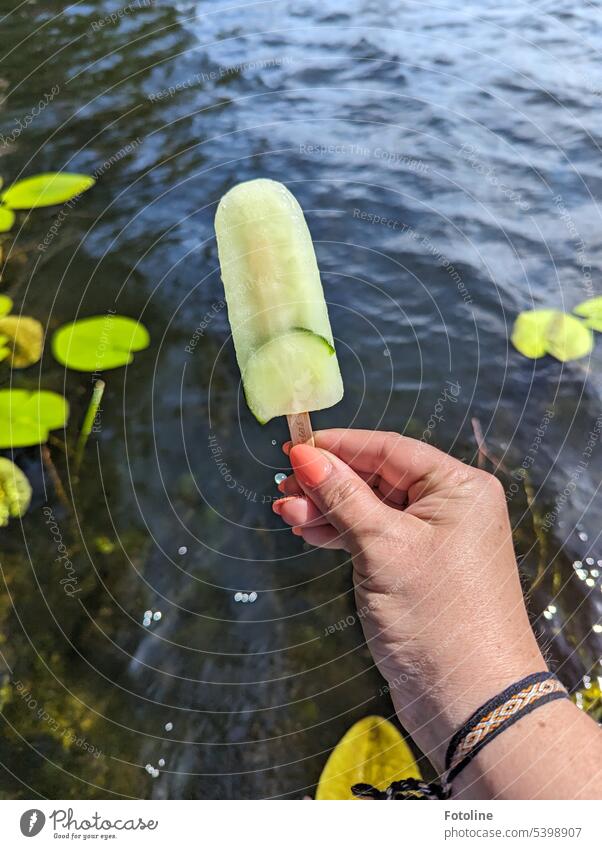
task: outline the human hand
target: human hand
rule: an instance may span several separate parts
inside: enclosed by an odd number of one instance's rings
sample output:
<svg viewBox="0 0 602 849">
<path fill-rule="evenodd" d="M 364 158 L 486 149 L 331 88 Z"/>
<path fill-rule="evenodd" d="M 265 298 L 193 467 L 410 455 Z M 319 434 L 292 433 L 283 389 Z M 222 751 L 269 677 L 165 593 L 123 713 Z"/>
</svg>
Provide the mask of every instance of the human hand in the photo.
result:
<svg viewBox="0 0 602 849">
<path fill-rule="evenodd" d="M 503 489 L 496 477 L 454 459 L 424 443 L 392 433 L 351 430 L 327 430 L 315 434 L 316 447 L 284 445 L 295 473 L 279 486 L 286 497 L 275 502 L 273 508 L 309 545 L 343 549 L 351 555 L 357 607 L 369 649 L 389 687 L 399 719 L 440 770 L 448 740 L 476 708 L 518 679 L 547 667 L 533 635 L 524 605 Z"/>
</svg>

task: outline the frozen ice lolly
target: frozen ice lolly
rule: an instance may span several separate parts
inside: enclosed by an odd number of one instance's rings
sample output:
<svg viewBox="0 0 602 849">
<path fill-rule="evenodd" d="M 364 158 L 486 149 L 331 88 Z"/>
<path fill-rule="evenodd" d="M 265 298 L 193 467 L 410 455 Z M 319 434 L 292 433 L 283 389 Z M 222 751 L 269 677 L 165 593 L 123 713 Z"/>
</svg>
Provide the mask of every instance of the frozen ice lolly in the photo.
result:
<svg viewBox="0 0 602 849">
<path fill-rule="evenodd" d="M 264 424 L 275 416 L 288 415 L 292 431 L 291 416 L 330 407 L 343 397 L 343 386 L 312 240 L 300 204 L 283 184 L 267 179 L 257 179 L 236 185 L 220 200 L 215 219 L 219 258 L 236 354 L 248 406 L 260 423 Z"/>
</svg>

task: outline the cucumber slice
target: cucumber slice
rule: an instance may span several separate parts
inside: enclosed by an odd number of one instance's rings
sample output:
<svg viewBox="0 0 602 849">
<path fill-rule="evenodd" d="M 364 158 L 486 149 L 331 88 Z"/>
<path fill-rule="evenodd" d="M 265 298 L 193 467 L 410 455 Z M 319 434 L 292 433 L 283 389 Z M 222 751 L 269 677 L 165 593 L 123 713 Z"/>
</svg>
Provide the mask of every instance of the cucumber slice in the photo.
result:
<svg viewBox="0 0 602 849">
<path fill-rule="evenodd" d="M 337 403 L 343 396 L 343 385 L 334 348 L 327 339 L 304 328 L 296 328 L 288 332 L 272 338 L 251 354 L 242 375 L 245 394 L 249 408 L 260 423 L 264 424 L 276 416 L 298 413 L 329 407 Z M 314 405 L 319 398 L 319 406 Z"/>
<path fill-rule="evenodd" d="M 334 342 L 312 240 L 301 207 L 284 185 L 268 179 L 258 179 L 238 184 L 221 199 L 216 215 L 215 224 L 221 270 L 238 362 L 242 372 L 246 365 L 248 357 L 266 341 L 298 327 L 306 328 Z"/>
</svg>

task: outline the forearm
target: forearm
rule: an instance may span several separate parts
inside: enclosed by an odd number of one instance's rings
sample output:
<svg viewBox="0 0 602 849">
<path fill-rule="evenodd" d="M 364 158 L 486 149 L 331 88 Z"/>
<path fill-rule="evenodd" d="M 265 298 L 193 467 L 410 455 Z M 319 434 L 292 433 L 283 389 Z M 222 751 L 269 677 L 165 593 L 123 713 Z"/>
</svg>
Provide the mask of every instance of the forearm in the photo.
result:
<svg viewBox="0 0 602 849">
<path fill-rule="evenodd" d="M 541 705 L 505 729 L 480 750 L 452 782 L 452 799 L 475 799 L 600 798 L 599 778 L 602 772 L 602 730 L 569 700 L 564 698 Z M 537 649 L 529 655 L 499 662 L 495 672 L 489 667 L 486 675 L 471 668 L 469 660 L 460 661 L 454 675 L 449 677 L 447 685 L 438 683 L 414 695 L 407 688 L 393 687 L 391 691 L 398 716 L 417 744 L 428 756 L 440 775 L 444 774 L 446 752 L 450 739 L 476 709 L 517 681 L 534 672 L 546 670 L 543 658 Z"/>
<path fill-rule="evenodd" d="M 601 797 L 600 780 L 602 773 L 602 731 L 591 719 L 566 698 L 545 704 L 523 717 L 484 747 L 454 781 L 452 799 L 596 799 Z"/>
<path fill-rule="evenodd" d="M 401 724 L 406 728 L 422 751 L 427 755 L 439 774 L 443 774 L 445 767 L 445 756 L 451 738 L 477 709 L 516 682 L 535 672 L 546 671 L 547 665 L 534 639 L 520 654 L 504 656 L 501 651 L 488 652 L 482 644 L 472 651 L 458 647 L 457 659 L 454 666 L 439 670 L 435 663 L 414 687 L 408 684 L 408 676 L 399 675 L 390 682 L 391 696 Z"/>
<path fill-rule="evenodd" d="M 508 604 L 505 623 L 511 626 L 501 631 L 492 623 L 473 617 L 462 619 L 459 610 L 446 625 L 444 639 L 424 641 L 412 646 L 414 657 L 408 659 L 408 644 L 417 643 L 417 639 L 390 648 L 390 655 L 397 663 L 383 671 L 389 683 L 392 698 L 400 721 L 440 773 L 444 771 L 445 755 L 450 740 L 476 710 L 510 686 L 529 675 L 547 670 L 547 666 L 533 633 L 521 597 L 520 604 L 512 610 Z"/>
</svg>

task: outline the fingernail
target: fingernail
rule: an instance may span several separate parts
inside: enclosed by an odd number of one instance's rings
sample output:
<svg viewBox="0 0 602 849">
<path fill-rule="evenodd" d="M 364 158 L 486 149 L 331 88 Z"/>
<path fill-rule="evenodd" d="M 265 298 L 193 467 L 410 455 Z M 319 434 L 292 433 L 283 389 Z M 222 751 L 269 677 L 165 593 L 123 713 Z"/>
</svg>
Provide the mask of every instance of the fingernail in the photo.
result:
<svg viewBox="0 0 602 849">
<path fill-rule="evenodd" d="M 282 504 L 282 500 L 277 500 L 273 502 L 272 506 L 273 512 L 274 512 L 279 515 L 281 514 Z"/>
<path fill-rule="evenodd" d="M 302 536 L 302 532 L 301 528 L 297 526 L 293 526 L 292 529 L 292 533 L 297 536 Z"/>
<path fill-rule="evenodd" d="M 286 481 L 282 481 L 277 487 L 278 490 L 283 493 L 285 492 L 285 485 Z"/>
<path fill-rule="evenodd" d="M 282 448 L 283 453 L 288 456 L 290 452 L 292 446 L 292 442 L 290 441 L 286 441 L 288 442 L 283 443 Z"/>
<path fill-rule="evenodd" d="M 296 476 L 302 485 L 310 487 L 317 487 L 325 481 L 332 469 L 331 464 L 323 454 L 315 448 L 306 444 L 300 444 L 292 447 L 290 453 L 291 462 Z"/>
</svg>

